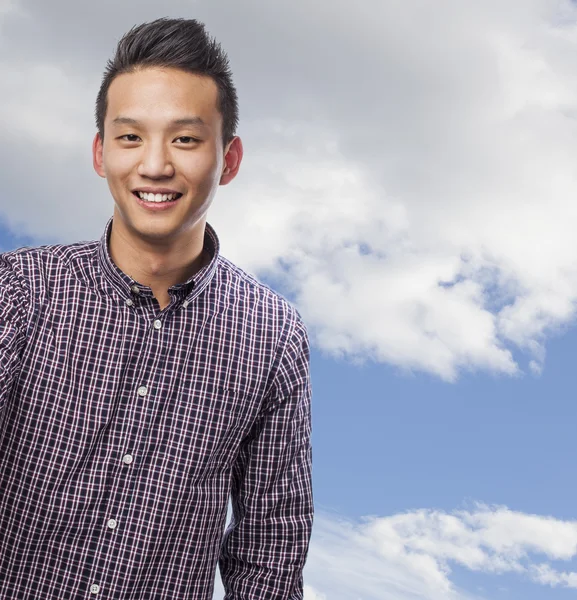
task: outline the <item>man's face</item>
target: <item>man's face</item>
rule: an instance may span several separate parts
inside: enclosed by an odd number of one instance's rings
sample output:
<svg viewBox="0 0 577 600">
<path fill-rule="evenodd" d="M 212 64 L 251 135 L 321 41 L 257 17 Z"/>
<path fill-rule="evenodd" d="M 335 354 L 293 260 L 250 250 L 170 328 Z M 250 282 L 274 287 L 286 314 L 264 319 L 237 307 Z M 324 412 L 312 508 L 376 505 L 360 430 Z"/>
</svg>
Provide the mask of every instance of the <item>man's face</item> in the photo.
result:
<svg viewBox="0 0 577 600">
<path fill-rule="evenodd" d="M 199 223 L 203 222 L 219 183 L 228 183 L 225 156 L 227 152 L 222 143 L 222 117 L 217 107 L 218 88 L 211 78 L 173 69 L 148 68 L 116 77 L 110 85 L 103 141 L 97 134 L 93 147 L 95 168 L 98 174 L 106 178 L 115 203 L 115 222 L 129 234 L 154 244 L 170 244 L 182 239 Z"/>
</svg>

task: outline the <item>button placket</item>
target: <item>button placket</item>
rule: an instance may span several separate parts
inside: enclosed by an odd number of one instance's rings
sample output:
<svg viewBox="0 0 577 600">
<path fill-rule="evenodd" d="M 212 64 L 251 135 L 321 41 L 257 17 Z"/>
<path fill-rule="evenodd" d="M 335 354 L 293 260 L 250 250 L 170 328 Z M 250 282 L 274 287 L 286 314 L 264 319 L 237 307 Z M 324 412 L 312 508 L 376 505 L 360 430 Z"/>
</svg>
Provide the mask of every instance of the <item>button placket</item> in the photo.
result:
<svg viewBox="0 0 577 600">
<path fill-rule="evenodd" d="M 156 381 L 146 369 L 140 370 L 133 380 L 132 394 L 136 393 L 139 405 L 143 408 L 139 415 L 127 423 L 126 435 L 130 445 L 124 448 L 124 455 L 121 448 L 116 460 L 122 461 L 120 467 L 122 471 L 121 477 L 124 481 L 127 496 L 123 493 L 117 496 L 118 504 L 114 504 L 118 507 L 116 518 L 105 518 L 105 530 L 108 534 L 108 540 L 114 539 L 124 531 L 126 527 L 120 528 L 120 522 L 128 521 L 130 517 L 128 512 L 135 483 L 136 458 L 142 450 L 148 436 L 144 423 L 149 420 L 149 412 L 144 408 L 147 404 L 153 397 L 152 393 Z M 154 350 L 162 336 L 158 337 L 153 332 L 162 330 L 163 321 L 160 314 L 149 315 L 148 326 L 144 322 L 140 340 L 142 344 L 141 357 L 142 363 L 138 366 L 145 367 L 147 355 Z M 141 302 L 144 298 L 143 292 L 132 289 L 137 297 L 133 297 L 133 305 L 142 309 Z M 144 428 L 144 441 L 140 433 Z"/>
<path fill-rule="evenodd" d="M 100 534 L 110 543 L 119 536 L 123 534 L 125 527 L 120 528 L 120 521 L 129 520 L 129 513 L 134 485 L 135 472 L 132 465 L 136 465 L 136 458 L 141 450 L 142 445 L 139 439 L 132 438 L 134 445 L 125 446 L 123 455 L 121 446 L 117 459 L 119 455 L 121 461 L 118 486 L 111 503 L 117 516 L 104 514 L 100 527 Z M 150 398 L 155 382 L 146 383 L 150 376 L 149 371 L 139 369 L 140 372 L 124 390 L 122 394 L 126 400 L 130 397 L 130 387 L 133 395 L 136 391 L 137 402 L 144 407 Z M 148 316 L 148 327 L 146 322 L 140 324 L 139 355 L 147 356 L 152 341 L 152 349 L 161 338 L 154 335 L 155 331 L 162 329 L 162 321 L 156 318 L 154 314 Z M 131 314 L 135 308 L 140 307 L 141 302 L 146 298 L 137 286 L 131 286 L 133 297 L 127 295 L 119 302 L 124 303 L 126 310 L 125 315 Z M 106 591 L 108 584 L 103 586 L 96 583 L 90 584 L 88 579 L 89 591 L 89 597 L 98 600 L 98 596 L 107 595 Z M 127 421 L 126 434 L 130 435 L 139 428 L 139 421 L 146 418 L 147 412 L 142 416 Z M 93 577 L 99 574 L 93 572 Z M 149 320 L 152 315 L 152 324 Z M 153 384 L 149 389 L 148 384 Z"/>
</svg>

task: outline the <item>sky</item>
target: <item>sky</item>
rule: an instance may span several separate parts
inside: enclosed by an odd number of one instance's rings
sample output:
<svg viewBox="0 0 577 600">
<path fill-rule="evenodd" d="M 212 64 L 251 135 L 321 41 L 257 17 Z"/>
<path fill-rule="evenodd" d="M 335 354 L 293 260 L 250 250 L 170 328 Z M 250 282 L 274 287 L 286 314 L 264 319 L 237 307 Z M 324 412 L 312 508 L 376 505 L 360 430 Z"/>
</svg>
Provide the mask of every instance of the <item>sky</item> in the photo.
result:
<svg viewBox="0 0 577 600">
<path fill-rule="evenodd" d="M 93 109 L 102 73 L 119 37 L 134 25 L 162 16 L 198 18 L 228 51 L 240 99 L 240 134 L 246 152 L 236 181 L 220 189 L 208 214 L 226 257 L 291 299 L 304 317 L 312 342 L 314 492 L 316 517 L 305 574 L 305 600 L 563 600 L 574 597 L 577 586 L 576 382 L 577 214 L 577 6 L 568 0 L 364 0 L 360 1 L 180 0 L 148 1 L 0 0 L 0 249 L 99 238 L 114 205 L 106 185 L 92 170 Z"/>
</svg>

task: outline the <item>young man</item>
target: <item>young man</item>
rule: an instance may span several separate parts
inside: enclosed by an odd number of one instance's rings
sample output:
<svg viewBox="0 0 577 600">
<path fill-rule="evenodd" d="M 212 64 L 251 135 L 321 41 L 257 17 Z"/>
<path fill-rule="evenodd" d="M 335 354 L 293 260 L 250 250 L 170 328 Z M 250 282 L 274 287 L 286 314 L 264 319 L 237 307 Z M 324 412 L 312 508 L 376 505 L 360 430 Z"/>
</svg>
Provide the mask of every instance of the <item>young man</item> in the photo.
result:
<svg viewBox="0 0 577 600">
<path fill-rule="evenodd" d="M 236 177 L 242 158 L 242 143 L 236 135 L 237 100 L 225 54 L 197 21 L 161 19 L 135 28 L 124 36 L 107 68 L 96 104 L 97 132 L 93 146 L 94 170 L 107 181 L 116 206 L 100 242 L 21 249 L 0 256 L 0 597 L 26 599 L 211 600 L 217 562 L 229 600 L 302 599 L 302 575 L 312 523 L 309 351 L 306 331 L 296 310 L 285 300 L 219 255 L 218 237 L 205 219 L 217 188 Z M 229 498 L 233 508 L 232 522 L 223 536 Z"/>
</svg>

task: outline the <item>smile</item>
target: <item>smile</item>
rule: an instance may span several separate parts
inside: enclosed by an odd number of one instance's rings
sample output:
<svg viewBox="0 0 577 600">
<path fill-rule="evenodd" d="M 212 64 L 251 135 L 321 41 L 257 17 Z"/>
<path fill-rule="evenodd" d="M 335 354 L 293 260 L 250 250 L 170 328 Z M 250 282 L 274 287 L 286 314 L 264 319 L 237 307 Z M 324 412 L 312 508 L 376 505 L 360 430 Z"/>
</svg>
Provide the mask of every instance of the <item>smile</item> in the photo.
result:
<svg viewBox="0 0 577 600">
<path fill-rule="evenodd" d="M 162 194 L 158 193 L 158 194 L 143 192 L 132 192 L 142 200 L 148 202 L 161 203 L 174 201 L 180 198 L 183 195 L 180 193 Z"/>
</svg>

